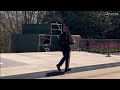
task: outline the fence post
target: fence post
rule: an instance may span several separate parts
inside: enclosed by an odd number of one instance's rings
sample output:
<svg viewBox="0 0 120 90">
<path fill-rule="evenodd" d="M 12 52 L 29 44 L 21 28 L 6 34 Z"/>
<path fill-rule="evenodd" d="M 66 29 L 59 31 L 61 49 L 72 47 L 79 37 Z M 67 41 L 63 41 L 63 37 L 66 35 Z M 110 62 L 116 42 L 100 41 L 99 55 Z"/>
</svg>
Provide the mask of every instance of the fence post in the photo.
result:
<svg viewBox="0 0 120 90">
<path fill-rule="evenodd" d="M 119 52 L 120 46 L 119 48 L 120 45 L 120 41 L 118 39 L 118 54 L 120 51 Z"/>
<path fill-rule="evenodd" d="M 108 39 L 108 49 L 107 47 L 108 51 L 108 55 L 105 57 L 112 57 L 110 56 L 109 47 L 110 41 Z"/>
</svg>

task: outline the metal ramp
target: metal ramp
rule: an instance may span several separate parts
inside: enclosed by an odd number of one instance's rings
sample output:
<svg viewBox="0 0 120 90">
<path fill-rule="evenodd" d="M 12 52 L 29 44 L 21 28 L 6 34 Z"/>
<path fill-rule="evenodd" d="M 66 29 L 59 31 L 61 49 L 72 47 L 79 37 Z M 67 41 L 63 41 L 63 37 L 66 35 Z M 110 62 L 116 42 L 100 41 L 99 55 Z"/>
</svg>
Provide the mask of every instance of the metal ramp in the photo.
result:
<svg viewBox="0 0 120 90">
<path fill-rule="evenodd" d="M 51 23 L 51 35 L 53 36 L 57 36 L 58 37 L 62 32 L 62 24 L 55 23 Z"/>
<path fill-rule="evenodd" d="M 43 46 L 46 52 L 49 52 L 50 50 L 50 45 L 48 44 L 44 44 Z"/>
<path fill-rule="evenodd" d="M 38 52 L 42 50 L 41 49 L 40 47 L 43 47 L 46 52 L 49 52 L 50 50 L 51 40 L 51 36 L 49 35 L 43 34 L 39 34 L 39 39 L 38 48 Z"/>
<path fill-rule="evenodd" d="M 54 40 L 56 39 L 53 38 L 57 37 L 58 40 L 60 33 L 61 35 L 62 29 L 62 24 L 55 23 L 51 23 L 51 35 L 43 34 L 39 34 L 39 38 L 38 47 L 38 52 L 41 51 L 49 52 L 51 50 L 51 39 Z M 52 48 L 55 48 L 57 45 L 55 44 L 56 42 L 57 44 L 56 40 L 55 43 L 54 42 L 52 42 L 52 45 L 55 45 L 55 47 L 54 46 Z"/>
</svg>

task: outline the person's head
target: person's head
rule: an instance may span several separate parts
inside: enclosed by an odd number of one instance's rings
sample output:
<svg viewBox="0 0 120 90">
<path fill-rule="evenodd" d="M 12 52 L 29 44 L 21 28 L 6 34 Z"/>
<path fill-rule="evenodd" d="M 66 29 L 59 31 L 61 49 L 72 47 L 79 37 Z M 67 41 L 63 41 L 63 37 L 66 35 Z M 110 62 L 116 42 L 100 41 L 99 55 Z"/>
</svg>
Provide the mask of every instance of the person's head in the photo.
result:
<svg viewBox="0 0 120 90">
<path fill-rule="evenodd" d="M 68 32 L 68 27 L 64 25 L 63 26 L 63 32 Z"/>
<path fill-rule="evenodd" d="M 66 28 L 63 28 L 63 32 L 67 32 Z"/>
</svg>

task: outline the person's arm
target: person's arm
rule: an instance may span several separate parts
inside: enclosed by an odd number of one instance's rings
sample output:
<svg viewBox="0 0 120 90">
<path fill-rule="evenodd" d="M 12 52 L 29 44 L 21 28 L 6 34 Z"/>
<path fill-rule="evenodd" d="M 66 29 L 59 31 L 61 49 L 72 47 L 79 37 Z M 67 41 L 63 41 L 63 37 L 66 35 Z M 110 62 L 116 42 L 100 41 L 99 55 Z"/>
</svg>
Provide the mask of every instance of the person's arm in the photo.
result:
<svg viewBox="0 0 120 90">
<path fill-rule="evenodd" d="M 69 27 L 64 26 L 66 29 L 69 36 L 69 44 L 74 44 L 74 41 L 71 35 L 71 33 L 68 28 Z"/>
<path fill-rule="evenodd" d="M 67 37 L 67 33 L 63 33 L 60 35 L 59 42 L 60 40 L 60 45 L 65 45 L 69 44 Z"/>
</svg>

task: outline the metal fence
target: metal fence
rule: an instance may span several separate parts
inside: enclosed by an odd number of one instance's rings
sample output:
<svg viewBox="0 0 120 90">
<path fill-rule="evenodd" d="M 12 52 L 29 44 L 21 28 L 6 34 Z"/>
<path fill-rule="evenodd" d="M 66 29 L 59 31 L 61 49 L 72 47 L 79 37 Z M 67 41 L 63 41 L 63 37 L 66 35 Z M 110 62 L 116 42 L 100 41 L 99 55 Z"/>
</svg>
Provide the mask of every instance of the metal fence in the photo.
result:
<svg viewBox="0 0 120 90">
<path fill-rule="evenodd" d="M 105 54 L 106 52 L 109 56 L 109 53 L 119 53 L 120 51 L 120 39 L 81 39 L 80 42 L 79 46 L 80 44 L 79 48 L 80 46 L 80 50 L 85 51 L 92 52 L 101 53 Z"/>
</svg>

